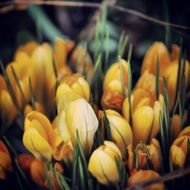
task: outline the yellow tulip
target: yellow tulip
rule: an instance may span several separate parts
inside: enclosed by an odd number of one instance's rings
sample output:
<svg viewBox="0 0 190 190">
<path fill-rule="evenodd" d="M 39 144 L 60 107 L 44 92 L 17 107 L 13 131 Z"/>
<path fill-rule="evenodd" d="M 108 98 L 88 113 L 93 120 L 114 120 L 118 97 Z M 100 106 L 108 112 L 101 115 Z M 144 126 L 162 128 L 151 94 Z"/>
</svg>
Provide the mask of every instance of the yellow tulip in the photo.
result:
<svg viewBox="0 0 190 190">
<path fill-rule="evenodd" d="M 0 179 L 6 179 L 6 172 L 11 172 L 12 170 L 12 164 L 10 155 L 8 150 L 4 143 L 0 140 Z"/>
<path fill-rule="evenodd" d="M 23 142 L 25 147 L 33 154 L 36 158 L 43 159 L 51 160 L 55 146 L 55 137 L 54 133 L 53 128 L 47 117 L 41 113 L 36 111 L 32 111 L 26 116 L 24 126 Z"/>
<path fill-rule="evenodd" d="M 136 172 L 128 179 L 128 183 L 129 187 L 139 183 L 145 182 L 159 178 L 160 176 L 159 174 L 152 170 L 140 170 Z M 150 185 L 145 188 L 142 189 L 146 190 L 164 190 L 165 188 L 163 183 L 155 183 L 151 185 Z"/>
<path fill-rule="evenodd" d="M 5 81 L 2 75 L 0 75 L 0 111 L 1 109 L 0 120 L 2 121 L 3 125 L 5 125 L 9 126 L 15 119 L 17 115 L 17 111 L 15 106 L 9 93 L 7 87 L 5 83 Z"/>
<path fill-rule="evenodd" d="M 156 72 L 156 66 L 157 62 L 159 63 L 160 73 L 161 74 L 162 74 L 164 69 L 170 64 L 170 55 L 166 46 L 161 42 L 154 42 L 152 46 L 148 49 L 144 58 L 141 70 L 141 73 L 143 73 L 147 70 L 151 73 L 155 74 Z"/>
<path fill-rule="evenodd" d="M 163 109 L 163 96 L 159 94 L 159 100 L 153 101 L 151 97 L 147 93 L 147 92 L 141 89 L 136 89 L 131 96 L 131 100 L 132 126 L 134 145 L 135 145 L 141 142 L 141 141 L 146 144 L 148 139 L 150 136 L 150 140 L 158 134 L 160 127 L 160 113 L 162 113 Z M 126 98 L 123 104 L 123 109 L 122 107 L 124 117 L 128 120 L 129 120 L 129 102 L 128 98 Z"/>
<path fill-rule="evenodd" d="M 189 126 L 184 129 L 183 129 L 179 135 L 175 140 L 170 148 L 170 159 L 172 164 L 177 167 L 182 168 L 184 167 L 187 157 L 188 152 L 187 151 L 188 146 L 188 142 L 190 139 L 190 126 Z"/>
<path fill-rule="evenodd" d="M 90 99 L 90 87 L 87 81 L 79 74 L 72 74 L 74 75 L 64 77 L 61 84 L 58 87 L 56 93 L 56 99 L 57 105 L 60 99 L 63 95 L 66 96 L 65 93 L 70 92 L 68 93 L 74 94 L 76 94 L 76 97 L 85 98 L 88 102 Z M 69 94 L 67 95 L 70 96 Z"/>
<path fill-rule="evenodd" d="M 108 141 L 104 141 L 104 144 L 97 148 L 92 154 L 89 161 L 88 168 L 88 169 L 93 176 L 102 184 L 117 183 L 119 180 L 119 174 L 117 166 L 116 159 L 118 159 L 122 162 L 122 158 L 121 153 L 118 147 L 112 142 Z"/>
<path fill-rule="evenodd" d="M 60 110 L 58 114 L 59 114 L 58 124 L 59 130 L 64 142 L 65 143 L 71 146 L 71 148 L 76 145 L 77 141 L 77 130 L 78 132 L 81 144 L 84 150 L 88 153 L 90 152 L 93 144 L 93 141 L 95 133 L 98 127 L 98 121 L 96 116 L 92 108 L 85 99 L 78 99 L 68 104 L 64 110 Z"/>
<path fill-rule="evenodd" d="M 127 120 L 122 117 L 119 113 L 113 110 L 109 110 L 109 109 L 105 111 L 107 118 L 109 122 L 111 133 L 111 137 L 113 141 L 119 148 L 122 154 L 123 158 L 125 158 L 127 150 L 127 146 L 133 142 L 132 131 L 130 126 Z"/>
</svg>

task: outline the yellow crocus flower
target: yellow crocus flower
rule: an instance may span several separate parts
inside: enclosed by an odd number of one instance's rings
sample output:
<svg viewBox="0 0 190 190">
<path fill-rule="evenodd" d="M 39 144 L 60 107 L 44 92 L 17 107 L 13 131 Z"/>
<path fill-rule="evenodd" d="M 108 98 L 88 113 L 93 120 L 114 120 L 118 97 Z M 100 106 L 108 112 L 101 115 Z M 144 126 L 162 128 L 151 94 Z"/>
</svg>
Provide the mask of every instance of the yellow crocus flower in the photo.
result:
<svg viewBox="0 0 190 190">
<path fill-rule="evenodd" d="M 43 159 L 51 160 L 55 146 L 55 137 L 54 133 L 53 128 L 47 117 L 41 113 L 36 111 L 32 111 L 26 116 L 24 126 L 23 142 L 25 147 L 33 154 L 36 158 Z"/>
<path fill-rule="evenodd" d="M 141 70 L 141 73 L 143 73 L 147 70 L 151 73 L 155 74 L 156 72 L 156 64 L 159 63 L 160 73 L 161 74 L 163 74 L 164 69 L 170 64 L 170 55 L 166 46 L 161 42 L 154 42 L 152 46 L 148 49 L 144 58 Z"/>
<path fill-rule="evenodd" d="M 133 137 L 131 128 L 127 120 L 124 118 L 117 112 L 113 110 L 107 109 L 109 110 L 105 110 L 105 113 L 109 122 L 111 133 L 111 137 L 113 141 L 119 148 L 122 154 L 123 158 L 125 158 L 127 150 L 127 147 L 128 145 L 133 143 Z M 101 113 L 101 114 L 103 118 L 103 113 Z"/>
<path fill-rule="evenodd" d="M 154 101 L 148 93 L 142 89 L 136 89 L 131 96 L 131 110 L 132 126 L 134 145 L 135 145 L 142 141 L 143 143 L 147 143 L 148 138 L 152 139 L 154 137 L 158 134 L 160 127 L 160 113 L 162 113 L 163 109 L 163 104 L 164 100 L 162 95 L 159 95 L 159 99 L 155 101 Z M 129 107 L 130 106 L 128 98 L 126 98 L 123 104 L 122 108 L 124 117 L 129 121 L 130 118 Z"/>
<path fill-rule="evenodd" d="M 71 94 L 75 94 L 77 98 L 78 97 L 86 99 L 88 102 L 90 99 L 90 87 L 87 81 L 79 74 L 75 74 L 68 76 L 64 77 L 61 83 L 58 87 L 56 93 L 56 101 L 57 105 L 60 99 L 63 95 L 66 96 L 65 93 L 69 92 Z M 68 96 L 70 96 L 69 93 Z"/>
<path fill-rule="evenodd" d="M 128 83 L 128 67 L 127 63 L 124 59 L 120 59 L 119 62 L 115 63 L 112 65 L 110 67 L 107 71 L 104 78 L 103 85 L 103 94 L 101 102 L 102 102 L 102 106 L 107 109 L 113 109 L 119 111 L 121 111 L 121 107 L 124 100 L 124 96 L 127 95 L 128 91 L 128 87 L 127 89 Z M 125 89 L 122 89 L 122 85 L 126 86 L 125 87 Z M 125 90 L 125 92 L 122 91 Z"/>
<path fill-rule="evenodd" d="M 89 153 L 91 150 L 95 133 L 98 127 L 98 121 L 96 116 L 92 108 L 88 102 L 84 99 L 81 99 L 81 98 L 67 104 L 67 105 L 64 110 L 60 110 L 59 113 L 58 126 L 60 133 L 61 137 L 62 137 L 64 142 L 72 147 L 76 145 L 77 141 L 77 130 L 78 132 L 81 144 L 86 153 Z"/>
<path fill-rule="evenodd" d="M 88 168 L 91 174 L 102 184 L 116 183 L 118 182 L 120 177 L 119 172 L 117 166 L 116 159 L 118 159 L 122 162 L 122 158 L 121 153 L 118 147 L 112 142 L 108 141 L 104 141 L 104 144 L 97 148 L 92 154 L 89 161 Z"/>
<path fill-rule="evenodd" d="M 187 145 L 188 147 L 188 142 L 190 139 L 190 126 L 188 126 L 181 131 L 179 135 L 175 140 L 170 148 L 170 159 L 172 164 L 177 167 L 182 168 L 184 167 L 186 160 L 188 152 Z"/>
</svg>

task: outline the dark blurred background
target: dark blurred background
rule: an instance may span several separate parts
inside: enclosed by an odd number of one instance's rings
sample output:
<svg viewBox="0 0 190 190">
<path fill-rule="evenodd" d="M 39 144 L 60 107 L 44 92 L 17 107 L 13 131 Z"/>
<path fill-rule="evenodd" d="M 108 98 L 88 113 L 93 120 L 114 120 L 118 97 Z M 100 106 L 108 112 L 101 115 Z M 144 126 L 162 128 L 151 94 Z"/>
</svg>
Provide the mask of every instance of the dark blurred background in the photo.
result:
<svg viewBox="0 0 190 190">
<path fill-rule="evenodd" d="M 93 8 L 46 6 L 41 6 L 42 10 L 48 20 L 54 24 L 53 28 L 45 21 L 42 20 L 38 14 L 38 8 L 34 7 L 21 10 L 14 9 L 5 13 L 0 13 L 0 57 L 4 64 L 6 64 L 12 60 L 16 48 L 29 40 L 46 41 L 52 42 L 56 34 L 61 33 L 66 37 L 73 40 L 77 40 L 82 31 L 90 29 L 86 28 L 97 9 Z M 141 64 L 143 56 L 149 46 L 155 41 L 165 41 L 166 37 L 166 27 L 153 23 L 130 14 L 120 12 L 115 10 L 109 9 L 108 12 L 108 20 L 110 25 L 110 29 L 114 34 L 114 40 L 118 40 L 121 31 L 125 31 L 129 36 L 129 41 L 133 44 L 134 48 L 132 59 L 137 65 Z M 190 16 L 190 0 L 118 0 L 115 4 L 128 8 L 133 9 L 155 18 L 168 21 L 172 23 L 189 26 Z M 190 30 L 184 30 L 169 28 L 167 34 L 169 36 L 166 41 L 169 46 L 173 43 L 179 44 L 181 38 L 183 38 L 184 43 L 189 53 L 190 41 Z M 90 27 L 93 31 L 95 23 L 91 22 Z M 84 0 L 87 2 L 101 2 L 103 1 L 94 0 L 90 1 Z M 6 2 L 1 0 L 0 3 Z M 114 47 L 114 42 L 112 44 Z"/>
</svg>

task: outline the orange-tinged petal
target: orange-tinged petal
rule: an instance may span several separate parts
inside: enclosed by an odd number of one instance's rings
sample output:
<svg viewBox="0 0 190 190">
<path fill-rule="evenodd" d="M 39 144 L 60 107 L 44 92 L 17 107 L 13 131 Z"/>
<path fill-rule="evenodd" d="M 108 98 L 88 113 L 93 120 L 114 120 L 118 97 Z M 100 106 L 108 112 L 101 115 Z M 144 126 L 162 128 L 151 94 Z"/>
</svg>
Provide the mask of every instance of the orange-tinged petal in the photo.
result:
<svg viewBox="0 0 190 190">
<path fill-rule="evenodd" d="M 36 159 L 32 161 L 30 169 L 30 175 L 33 181 L 37 184 L 41 186 L 44 186 L 45 178 L 45 168 L 44 163 L 40 160 L 38 160 Z"/>
<path fill-rule="evenodd" d="M 4 180 L 5 178 L 6 180 L 6 176 L 4 171 L 2 167 L 0 165 L 0 179 Z"/>
<path fill-rule="evenodd" d="M 14 121 L 17 115 L 17 111 L 15 106 L 9 93 L 5 90 L 0 90 L 0 108 L 1 112 L 0 116 L 4 124 L 8 126 L 9 125 Z"/>
<path fill-rule="evenodd" d="M 130 186 L 134 185 L 138 183 L 144 182 L 155 179 L 160 177 L 159 174 L 152 170 L 140 170 L 136 172 L 128 179 L 128 185 Z M 146 190 L 163 190 L 165 189 L 163 184 L 161 183 L 156 183 L 154 184 L 149 186 L 143 189 Z"/>
<path fill-rule="evenodd" d="M 170 159 L 173 165 L 177 166 L 181 168 L 183 168 L 184 164 L 185 164 L 186 156 L 183 150 L 179 147 L 175 145 L 172 145 L 170 149 Z"/>
<path fill-rule="evenodd" d="M 155 74 L 156 72 L 156 65 L 159 60 L 159 62 L 160 74 L 163 75 L 163 72 L 166 67 L 170 64 L 170 56 L 168 50 L 165 45 L 161 42 L 154 42 L 152 46 L 148 49 L 144 58 L 141 70 L 141 74 L 142 73 L 146 70 L 148 70 L 152 73 Z"/>
<path fill-rule="evenodd" d="M 17 52 L 22 52 L 22 51 L 26 53 L 30 56 L 31 56 L 33 52 L 38 46 L 37 42 L 33 41 L 29 42 L 21 46 L 17 49 Z"/>
<path fill-rule="evenodd" d="M 190 137 L 190 126 L 185 127 L 180 133 L 179 136 L 186 136 Z"/>
</svg>

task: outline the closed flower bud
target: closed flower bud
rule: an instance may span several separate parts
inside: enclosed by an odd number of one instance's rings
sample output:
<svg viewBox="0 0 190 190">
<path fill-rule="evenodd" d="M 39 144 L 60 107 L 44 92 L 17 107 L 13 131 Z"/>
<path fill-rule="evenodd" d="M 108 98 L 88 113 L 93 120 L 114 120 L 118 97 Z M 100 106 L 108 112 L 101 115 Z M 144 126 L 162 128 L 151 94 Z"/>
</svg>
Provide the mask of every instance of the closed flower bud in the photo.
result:
<svg viewBox="0 0 190 190">
<path fill-rule="evenodd" d="M 0 117 L 0 121 L 4 124 L 1 126 L 5 125 L 3 126 L 9 126 L 15 119 L 17 115 L 17 111 L 15 106 L 9 93 L 6 85 L 3 76 L 0 75 L 0 111 L 1 109 Z"/>
<path fill-rule="evenodd" d="M 89 161 L 88 168 L 91 174 L 102 184 L 117 183 L 119 180 L 119 174 L 116 161 L 117 159 L 121 161 L 122 161 L 122 158 L 121 153 L 118 147 L 113 143 L 109 141 L 104 141 L 104 144 L 97 148 L 92 154 Z"/>
<path fill-rule="evenodd" d="M 4 143 L 0 140 L 0 179 L 6 179 L 6 172 L 11 172 L 12 170 L 12 164 L 10 155 L 8 150 Z"/>
<path fill-rule="evenodd" d="M 135 145 L 141 142 L 146 143 L 158 134 L 160 127 L 160 113 L 162 113 L 163 109 L 163 96 L 159 94 L 159 100 L 154 101 L 149 94 L 145 91 L 141 89 L 136 89 L 133 93 L 131 97 L 131 112 L 133 136 L 134 144 Z M 129 119 L 129 114 L 130 116 L 129 107 L 129 102 L 128 98 L 126 98 L 123 104 L 123 114 L 128 121 Z"/>
<path fill-rule="evenodd" d="M 176 167 L 183 168 L 185 164 L 187 157 L 188 153 L 189 155 L 188 148 L 188 141 L 190 141 L 190 125 L 183 130 L 175 140 L 170 148 L 170 159 L 172 164 Z"/>
<path fill-rule="evenodd" d="M 180 116 L 179 114 L 174 114 L 171 120 L 171 124 L 172 134 L 173 138 L 176 139 L 181 131 L 181 129 L 182 129 L 180 125 L 180 119 L 181 121 Z M 185 109 L 184 118 L 184 123 L 186 123 L 187 119 L 187 112 Z"/>
<path fill-rule="evenodd" d="M 130 126 L 127 120 L 122 117 L 119 113 L 113 110 L 106 110 L 105 113 L 107 118 L 109 122 L 111 132 L 111 136 L 112 140 L 119 148 L 122 154 L 123 158 L 126 156 L 127 148 L 128 145 L 133 143 L 132 131 Z"/>
<path fill-rule="evenodd" d="M 139 183 L 150 181 L 156 179 L 160 177 L 160 175 L 154 171 L 152 170 L 140 170 L 136 172 L 134 172 L 130 178 L 129 176 L 128 183 L 129 187 Z M 145 188 L 142 189 L 146 190 L 164 190 L 165 188 L 163 183 L 154 183 L 150 185 Z"/>
<path fill-rule="evenodd" d="M 144 58 L 141 71 L 142 73 L 146 70 L 147 70 L 151 73 L 155 74 L 156 72 L 156 64 L 159 63 L 160 73 L 163 73 L 163 70 L 169 65 L 170 61 L 170 55 L 166 46 L 161 42 L 154 42 L 154 44 L 150 47 L 146 53 L 146 54 Z"/>
<path fill-rule="evenodd" d="M 121 107 L 124 100 L 124 96 L 122 92 L 122 85 L 121 81 L 117 80 L 113 80 L 107 85 L 106 90 L 105 89 L 101 100 L 101 102 L 102 106 L 106 109 L 113 109 L 119 111 L 121 110 Z"/>
<path fill-rule="evenodd" d="M 31 178 L 34 182 L 40 186 L 44 187 L 45 185 L 45 178 L 46 180 L 45 171 L 45 167 L 44 163 L 40 160 L 39 159 L 35 159 L 31 162 L 30 169 L 30 174 Z"/>
<path fill-rule="evenodd" d="M 55 137 L 54 133 L 53 128 L 47 117 L 41 113 L 36 111 L 32 111 L 26 116 L 24 126 L 23 142 L 25 147 L 37 158 L 42 159 L 52 160 L 51 159 L 55 146 Z"/>
<path fill-rule="evenodd" d="M 121 108 L 124 97 L 122 86 L 123 84 L 125 87 L 125 93 L 127 96 L 128 76 L 128 67 L 127 63 L 124 59 L 120 59 L 119 62 L 113 64 L 107 71 L 105 75 L 103 85 L 103 89 L 102 106 L 108 109 L 114 109 L 118 111 L 121 111 Z"/>
<path fill-rule="evenodd" d="M 88 153 L 90 152 L 93 144 L 93 141 L 95 133 L 98 127 L 98 121 L 96 116 L 92 108 L 88 102 L 84 99 L 78 99 L 68 104 L 64 110 L 59 110 L 58 129 L 59 127 L 60 134 L 62 138 L 65 143 L 71 145 L 71 147 L 75 146 L 77 142 L 77 130 L 78 132 L 81 144 L 84 150 Z"/>
<path fill-rule="evenodd" d="M 65 97 L 65 93 L 69 92 L 69 93 L 73 94 L 77 94 L 74 96 L 86 99 L 88 102 L 90 99 L 90 87 L 87 81 L 79 74 L 72 74 L 74 75 L 64 77 L 61 83 L 58 87 L 56 93 L 56 99 L 57 105 L 60 99 L 64 94 Z"/>
</svg>

